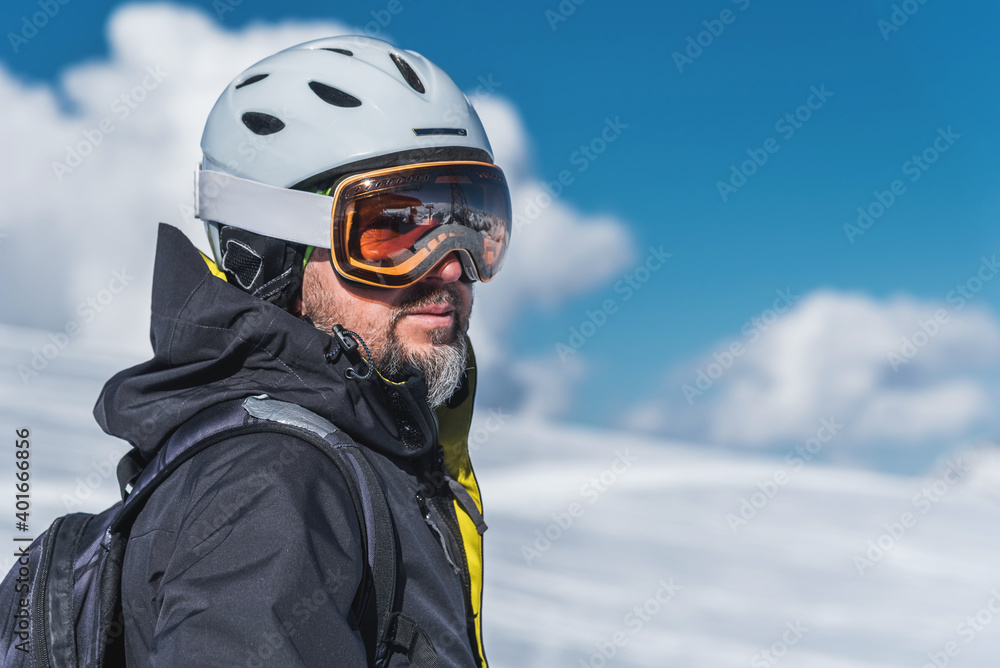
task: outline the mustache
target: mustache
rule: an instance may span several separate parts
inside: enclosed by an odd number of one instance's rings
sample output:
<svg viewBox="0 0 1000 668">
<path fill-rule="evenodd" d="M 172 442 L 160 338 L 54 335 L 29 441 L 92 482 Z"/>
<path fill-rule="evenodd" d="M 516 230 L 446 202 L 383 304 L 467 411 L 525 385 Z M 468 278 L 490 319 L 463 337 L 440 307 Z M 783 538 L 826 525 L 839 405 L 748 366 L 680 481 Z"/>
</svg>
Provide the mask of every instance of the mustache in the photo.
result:
<svg viewBox="0 0 1000 668">
<path fill-rule="evenodd" d="M 462 313 L 463 302 L 459 290 L 450 284 L 438 287 L 427 287 L 417 290 L 410 294 L 399 304 L 395 308 L 393 319 L 397 320 L 407 315 L 423 308 L 445 304 L 452 306 L 457 313 Z"/>
</svg>

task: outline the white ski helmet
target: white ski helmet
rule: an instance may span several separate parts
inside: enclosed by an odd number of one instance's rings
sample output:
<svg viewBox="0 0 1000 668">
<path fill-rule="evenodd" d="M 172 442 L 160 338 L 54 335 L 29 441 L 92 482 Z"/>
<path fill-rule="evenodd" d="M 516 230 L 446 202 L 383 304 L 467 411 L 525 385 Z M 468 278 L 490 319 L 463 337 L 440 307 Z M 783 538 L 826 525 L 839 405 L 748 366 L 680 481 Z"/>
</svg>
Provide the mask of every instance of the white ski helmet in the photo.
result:
<svg viewBox="0 0 1000 668">
<path fill-rule="evenodd" d="M 277 267 L 261 269 L 263 251 L 249 251 L 246 237 L 228 245 L 241 256 L 234 262 L 220 245 L 220 231 L 228 228 L 300 244 L 325 246 L 296 231 L 294 219 L 255 226 L 249 219 L 263 217 L 253 196 L 279 188 L 313 192 L 348 174 L 398 165 L 439 160 L 473 160 L 493 163 L 492 151 L 480 119 L 465 95 L 444 71 L 417 53 L 396 48 L 384 41 L 362 36 L 338 36 L 306 42 L 267 57 L 245 70 L 226 88 L 208 116 L 201 142 L 203 157 L 196 193 L 196 216 L 204 220 L 217 264 L 228 274 L 239 273 L 237 285 L 261 297 L 257 290 L 272 281 L 294 258 L 280 259 Z M 221 196 L 205 195 L 211 189 L 228 191 Z M 220 184 L 223 174 L 234 178 Z"/>
</svg>

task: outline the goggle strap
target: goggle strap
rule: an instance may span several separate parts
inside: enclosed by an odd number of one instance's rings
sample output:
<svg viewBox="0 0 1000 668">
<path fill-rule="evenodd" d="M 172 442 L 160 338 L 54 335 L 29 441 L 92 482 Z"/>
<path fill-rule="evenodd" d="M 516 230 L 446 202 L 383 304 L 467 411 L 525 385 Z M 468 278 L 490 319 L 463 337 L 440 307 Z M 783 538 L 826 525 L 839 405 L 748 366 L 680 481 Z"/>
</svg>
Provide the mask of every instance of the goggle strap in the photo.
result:
<svg viewBox="0 0 1000 668">
<path fill-rule="evenodd" d="M 196 173 L 195 214 L 197 218 L 235 227 L 255 233 L 296 243 L 329 249 L 333 197 L 272 186 L 215 171 L 199 169 Z"/>
</svg>

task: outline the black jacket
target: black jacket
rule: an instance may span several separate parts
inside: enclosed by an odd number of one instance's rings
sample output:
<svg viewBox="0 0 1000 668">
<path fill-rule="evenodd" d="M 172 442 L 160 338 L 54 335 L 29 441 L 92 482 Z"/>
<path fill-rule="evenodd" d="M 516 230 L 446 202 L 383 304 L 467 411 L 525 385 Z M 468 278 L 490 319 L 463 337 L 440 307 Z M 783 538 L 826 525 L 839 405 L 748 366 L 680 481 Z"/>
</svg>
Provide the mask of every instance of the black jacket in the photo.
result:
<svg viewBox="0 0 1000 668">
<path fill-rule="evenodd" d="M 388 384 L 375 374 L 365 381 L 345 376 L 346 369 L 366 370 L 359 358 L 340 353 L 332 337 L 288 313 L 230 286 L 177 229 L 161 224 L 154 272 L 151 331 L 154 358 L 114 376 L 105 386 L 94 411 L 104 431 L 133 443 L 148 460 L 182 422 L 221 401 L 265 393 L 276 399 L 296 403 L 330 420 L 358 442 L 383 482 L 399 536 L 401 611 L 421 625 L 432 641 L 444 666 L 482 666 L 480 611 L 482 576 L 479 491 L 468 459 L 467 438 L 475 385 L 474 367 L 450 404 L 434 413 L 427 406 L 424 380 L 416 371 L 401 385 Z M 216 444 L 184 464 L 154 492 L 133 526 L 123 563 L 122 592 L 129 666 L 365 666 L 368 661 L 363 635 L 367 622 L 353 618 L 352 603 L 361 589 L 363 555 L 356 513 L 340 472 L 319 450 L 291 436 L 251 434 Z M 405 657 L 394 656 L 389 666 L 407 666 Z M 459 480 L 458 494 L 449 489 L 448 477 Z"/>
</svg>

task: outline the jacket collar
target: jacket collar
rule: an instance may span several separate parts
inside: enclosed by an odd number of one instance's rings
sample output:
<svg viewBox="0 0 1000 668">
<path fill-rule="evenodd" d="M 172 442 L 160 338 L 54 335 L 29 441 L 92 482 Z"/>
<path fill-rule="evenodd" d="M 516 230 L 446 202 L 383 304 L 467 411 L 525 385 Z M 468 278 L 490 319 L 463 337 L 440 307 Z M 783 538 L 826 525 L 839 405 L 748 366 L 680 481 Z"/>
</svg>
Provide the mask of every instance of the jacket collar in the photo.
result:
<svg viewBox="0 0 1000 668">
<path fill-rule="evenodd" d="M 131 442 L 148 460 L 177 426 L 205 408 L 226 400 L 264 393 L 280 400 L 296 403 L 329 419 L 359 443 L 384 454 L 407 458 L 419 457 L 435 446 L 438 439 L 438 420 L 427 404 L 424 376 L 415 370 L 400 383 L 389 383 L 375 373 L 363 380 L 346 373 L 351 368 L 363 376 L 366 368 L 359 355 L 342 350 L 333 337 L 277 307 L 245 293 L 213 275 L 200 253 L 177 228 L 160 224 L 153 280 L 151 330 L 153 359 L 117 374 L 104 386 L 93 413 L 104 431 Z M 471 409 L 474 391 L 468 379 L 460 393 Z"/>
</svg>

